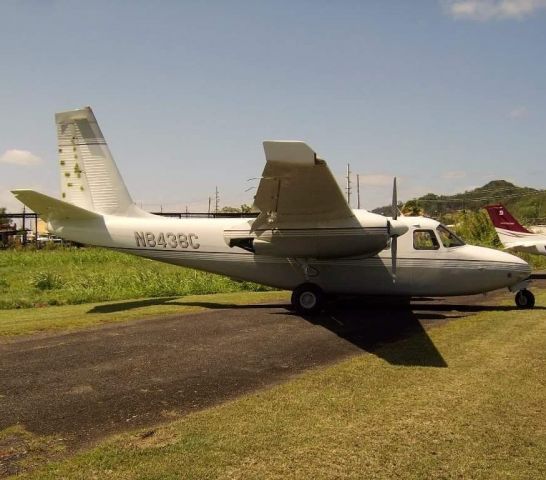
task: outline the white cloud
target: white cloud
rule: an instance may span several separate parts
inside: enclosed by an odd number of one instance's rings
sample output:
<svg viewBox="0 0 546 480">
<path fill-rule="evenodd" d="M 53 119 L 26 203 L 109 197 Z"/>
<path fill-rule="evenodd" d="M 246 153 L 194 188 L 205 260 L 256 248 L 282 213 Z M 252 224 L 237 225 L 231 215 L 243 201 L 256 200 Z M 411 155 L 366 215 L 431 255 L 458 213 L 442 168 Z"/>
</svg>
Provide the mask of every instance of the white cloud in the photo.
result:
<svg viewBox="0 0 546 480">
<path fill-rule="evenodd" d="M 13 165 L 28 166 L 37 165 L 42 163 L 42 159 L 29 151 L 25 150 L 11 149 L 5 151 L 0 157 L 0 163 L 15 164 Z"/>
<path fill-rule="evenodd" d="M 447 171 L 442 174 L 442 179 L 452 180 L 465 178 L 467 175 L 465 171 Z"/>
<path fill-rule="evenodd" d="M 542 9 L 546 9 L 546 0 L 449 0 L 445 3 L 445 7 L 448 13 L 455 18 L 479 21 L 485 21 L 497 19 L 520 19 L 532 15 Z"/>
<path fill-rule="evenodd" d="M 518 106 L 520 107 L 516 107 L 509 112 L 508 116 L 513 119 L 518 119 L 527 117 L 529 114 L 529 112 L 527 108 L 523 106 Z"/>
</svg>

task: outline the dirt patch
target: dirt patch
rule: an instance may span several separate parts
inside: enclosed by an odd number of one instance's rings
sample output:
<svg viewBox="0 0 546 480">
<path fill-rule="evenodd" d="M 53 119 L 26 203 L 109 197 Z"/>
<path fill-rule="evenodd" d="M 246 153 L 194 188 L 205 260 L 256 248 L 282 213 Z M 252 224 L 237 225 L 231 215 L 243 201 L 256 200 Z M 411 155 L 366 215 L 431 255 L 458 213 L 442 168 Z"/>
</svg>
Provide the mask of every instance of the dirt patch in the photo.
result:
<svg viewBox="0 0 546 480">
<path fill-rule="evenodd" d="M 49 436 L 41 437 L 26 431 L 22 426 L 15 426 L 4 430 L 0 431 L 0 478 L 7 476 L 16 474 L 26 470 L 30 470 L 56 458 L 61 458 L 65 450 L 64 439 Z"/>
</svg>

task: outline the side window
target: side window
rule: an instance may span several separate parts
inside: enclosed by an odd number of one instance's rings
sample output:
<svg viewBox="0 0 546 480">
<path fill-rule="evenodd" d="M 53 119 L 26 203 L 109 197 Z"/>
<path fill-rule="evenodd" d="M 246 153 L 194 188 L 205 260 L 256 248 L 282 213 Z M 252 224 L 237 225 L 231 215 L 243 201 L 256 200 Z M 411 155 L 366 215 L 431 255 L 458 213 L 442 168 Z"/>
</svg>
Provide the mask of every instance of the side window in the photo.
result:
<svg viewBox="0 0 546 480">
<path fill-rule="evenodd" d="M 415 230 L 413 233 L 413 243 L 414 249 L 419 250 L 434 250 L 439 249 L 439 244 L 436 236 L 432 230 Z"/>
</svg>

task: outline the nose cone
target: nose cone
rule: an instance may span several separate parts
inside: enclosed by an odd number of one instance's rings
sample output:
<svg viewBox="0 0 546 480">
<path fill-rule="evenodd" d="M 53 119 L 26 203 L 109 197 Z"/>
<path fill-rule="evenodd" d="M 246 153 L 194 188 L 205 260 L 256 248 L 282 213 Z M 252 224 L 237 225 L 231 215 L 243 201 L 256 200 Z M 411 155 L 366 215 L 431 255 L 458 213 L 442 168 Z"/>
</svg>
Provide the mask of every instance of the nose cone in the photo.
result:
<svg viewBox="0 0 546 480">
<path fill-rule="evenodd" d="M 498 270 L 506 273 L 509 280 L 508 285 L 517 283 L 529 277 L 531 273 L 531 268 L 529 264 L 519 257 L 499 250 L 489 248 L 465 245 L 467 257 L 477 262 L 478 268 L 485 268 L 489 270 Z"/>
<path fill-rule="evenodd" d="M 389 232 L 390 236 L 400 236 L 406 233 L 409 229 L 407 224 L 399 220 L 397 220 L 389 219 Z"/>
</svg>

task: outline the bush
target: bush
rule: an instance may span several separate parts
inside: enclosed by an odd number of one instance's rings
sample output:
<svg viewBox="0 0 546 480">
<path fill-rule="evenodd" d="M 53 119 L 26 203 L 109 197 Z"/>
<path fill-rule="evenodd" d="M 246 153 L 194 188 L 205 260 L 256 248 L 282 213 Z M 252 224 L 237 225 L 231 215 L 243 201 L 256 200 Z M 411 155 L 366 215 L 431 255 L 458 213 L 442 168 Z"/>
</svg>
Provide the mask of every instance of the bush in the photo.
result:
<svg viewBox="0 0 546 480">
<path fill-rule="evenodd" d="M 456 218 L 455 229 L 456 233 L 464 239 L 468 243 L 487 247 L 500 248 L 501 245 L 493 226 L 484 210 L 475 212 L 471 211 L 466 211 L 459 214 Z"/>
<path fill-rule="evenodd" d="M 39 272 L 33 276 L 31 283 L 33 287 L 39 290 L 53 290 L 57 289 L 62 288 L 63 284 L 62 278 L 58 275 L 50 272 Z"/>
</svg>

